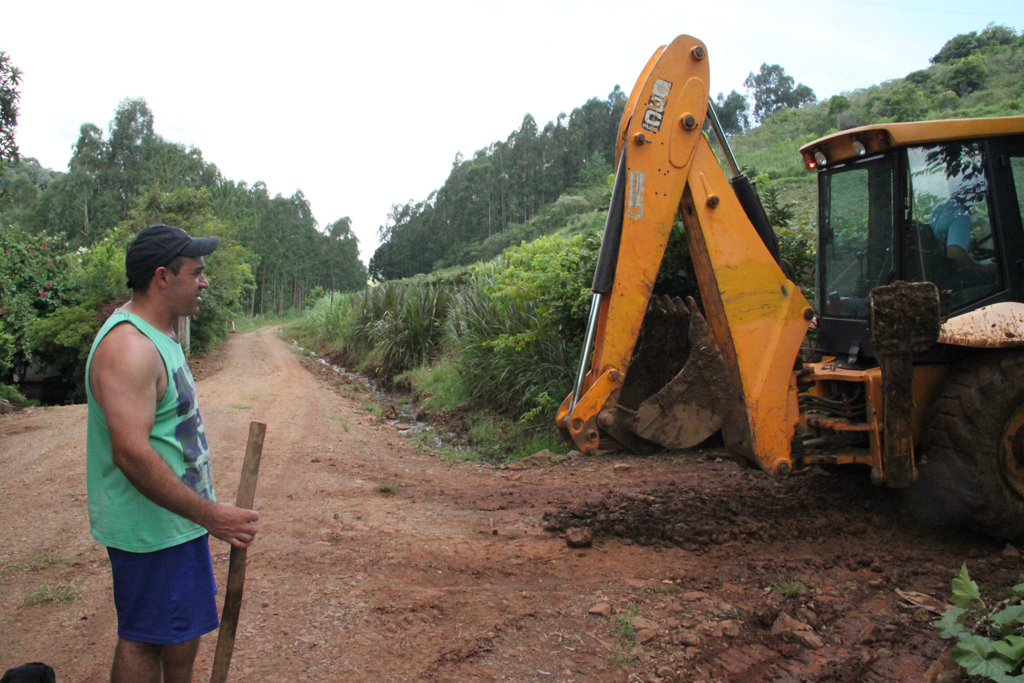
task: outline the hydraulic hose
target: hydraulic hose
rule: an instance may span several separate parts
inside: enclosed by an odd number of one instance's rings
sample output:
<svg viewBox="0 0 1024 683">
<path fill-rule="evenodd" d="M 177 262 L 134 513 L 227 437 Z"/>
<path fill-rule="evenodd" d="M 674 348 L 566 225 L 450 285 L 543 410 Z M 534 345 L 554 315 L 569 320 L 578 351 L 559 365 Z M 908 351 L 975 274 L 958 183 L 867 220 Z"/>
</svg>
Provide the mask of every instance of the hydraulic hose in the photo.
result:
<svg viewBox="0 0 1024 683">
<path fill-rule="evenodd" d="M 733 175 L 730 183 L 745 213 L 774 260 L 781 266 L 781 259 L 776 234 L 771 226 L 754 184 L 744 175 L 740 171 L 738 164 L 719 122 L 713 104 L 709 99 L 708 108 L 708 119 L 723 151 L 728 166 Z"/>
</svg>

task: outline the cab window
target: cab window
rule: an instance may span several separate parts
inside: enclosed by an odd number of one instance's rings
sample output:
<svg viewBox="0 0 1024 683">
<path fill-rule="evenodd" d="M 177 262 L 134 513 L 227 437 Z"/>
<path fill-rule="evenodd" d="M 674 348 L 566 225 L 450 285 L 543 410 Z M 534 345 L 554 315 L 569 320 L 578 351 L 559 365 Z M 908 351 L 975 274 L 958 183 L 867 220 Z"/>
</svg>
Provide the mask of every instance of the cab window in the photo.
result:
<svg viewBox="0 0 1024 683">
<path fill-rule="evenodd" d="M 990 195 L 982 148 L 978 142 L 955 142 L 907 149 L 909 221 L 904 261 L 907 278 L 934 282 L 941 291 L 949 292 L 951 309 L 956 310 L 1000 291 L 1004 286 L 998 255 L 999 246 L 990 221 Z"/>
<path fill-rule="evenodd" d="M 822 200 L 820 208 L 820 255 L 819 293 L 823 314 L 830 317 L 867 318 L 868 296 L 873 287 L 886 283 L 893 275 L 893 158 L 889 156 L 861 162 L 824 173 L 819 179 Z"/>
</svg>

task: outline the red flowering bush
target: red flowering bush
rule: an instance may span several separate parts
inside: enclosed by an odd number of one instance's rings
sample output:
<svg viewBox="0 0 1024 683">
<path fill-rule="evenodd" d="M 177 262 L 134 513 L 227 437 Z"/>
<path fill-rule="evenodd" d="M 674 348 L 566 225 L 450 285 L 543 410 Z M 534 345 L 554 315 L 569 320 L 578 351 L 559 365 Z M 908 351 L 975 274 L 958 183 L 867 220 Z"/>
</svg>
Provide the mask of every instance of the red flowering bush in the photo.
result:
<svg viewBox="0 0 1024 683">
<path fill-rule="evenodd" d="M 79 287 L 72 283 L 71 274 L 72 258 L 62 252 L 58 244 L 39 235 L 29 235 L 12 226 L 0 225 L 0 251 L 6 255 L 0 261 L 0 347 L 0 383 L 9 380 L 12 373 L 24 369 L 35 360 L 35 349 L 27 333 L 29 328 L 38 320 L 49 316 L 63 307 L 76 304 L 79 298 Z"/>
</svg>

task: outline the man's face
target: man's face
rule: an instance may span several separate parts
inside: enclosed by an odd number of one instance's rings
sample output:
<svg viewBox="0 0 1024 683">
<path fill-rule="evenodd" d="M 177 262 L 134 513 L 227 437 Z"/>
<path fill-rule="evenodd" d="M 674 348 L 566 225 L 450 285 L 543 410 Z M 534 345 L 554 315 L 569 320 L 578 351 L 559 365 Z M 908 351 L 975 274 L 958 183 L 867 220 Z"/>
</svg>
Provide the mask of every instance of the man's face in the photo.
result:
<svg viewBox="0 0 1024 683">
<path fill-rule="evenodd" d="M 173 312 L 179 316 L 191 316 L 197 314 L 200 304 L 202 291 L 210 286 L 203 274 L 205 263 L 202 256 L 194 258 L 186 257 L 177 275 L 168 270 L 166 274 L 170 301 Z"/>
</svg>

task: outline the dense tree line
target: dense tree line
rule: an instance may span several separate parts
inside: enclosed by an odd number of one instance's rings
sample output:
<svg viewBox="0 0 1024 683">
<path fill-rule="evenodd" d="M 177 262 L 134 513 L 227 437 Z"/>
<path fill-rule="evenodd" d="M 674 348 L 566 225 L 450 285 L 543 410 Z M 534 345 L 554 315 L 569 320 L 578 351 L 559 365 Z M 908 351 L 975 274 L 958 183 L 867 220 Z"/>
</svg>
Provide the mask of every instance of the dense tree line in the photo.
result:
<svg viewBox="0 0 1024 683">
<path fill-rule="evenodd" d="M 346 216 L 320 228 L 303 193 L 271 196 L 264 183 L 247 184 L 226 179 L 197 147 L 168 142 L 155 132 L 153 115 L 144 99 L 127 99 L 120 103 L 106 132 L 91 122 L 82 125 L 66 173 L 43 168 L 35 158 L 20 158 L 14 140 L 20 74 L 0 51 L 0 399 L 12 392 L 3 386 L 22 379 L 35 368 L 60 369 L 67 395 L 82 398 L 84 362 L 93 336 L 110 312 L 129 297 L 124 272 L 125 247 L 144 226 L 160 221 L 179 226 L 196 235 L 219 235 L 222 246 L 206 260 L 212 286 L 192 326 L 193 351 L 205 350 L 226 332 L 230 320 L 247 313 L 275 314 L 290 308 L 301 308 L 310 291 L 360 289 L 367 283 L 366 269 L 359 260 L 358 241 Z"/>
<path fill-rule="evenodd" d="M 18 149 L 14 139 L 14 129 L 17 123 L 19 92 L 17 88 L 21 78 L 21 73 L 19 69 L 10 63 L 10 58 L 4 51 L 0 50 L 0 166 L 7 159 L 16 159 L 18 155 Z"/>
<path fill-rule="evenodd" d="M 497 141 L 466 159 L 457 155 L 445 184 L 423 200 L 393 206 L 387 221 L 378 231 L 380 245 L 370 261 L 370 275 L 380 280 L 405 278 L 448 266 L 469 264 L 481 251 L 471 247 L 529 221 L 547 204 L 578 198 L 582 188 L 603 184 L 614 168 L 615 138 L 627 96 L 617 85 L 607 99 L 593 98 L 567 116 L 563 114 L 540 130 L 534 118 L 527 113 L 519 129 L 512 132 L 505 141 Z M 746 82 L 748 97 L 734 90 L 727 96 L 719 92 L 716 103 L 724 129 L 730 135 L 749 129 L 752 119 L 759 122 L 781 108 L 797 108 L 816 101 L 813 91 L 786 74 L 782 66 L 763 64 L 757 76 L 752 71 Z M 577 195 L 563 195 L 575 188 Z"/>
<path fill-rule="evenodd" d="M 255 277 L 255 286 L 243 303 L 248 313 L 275 313 L 291 307 L 301 307 L 305 295 L 314 287 L 339 290 L 359 289 L 366 283 L 366 273 L 358 258 L 358 243 L 347 218 L 339 219 L 321 231 L 301 190 L 290 196 L 271 196 L 263 182 L 250 185 L 224 178 L 215 164 L 206 161 L 199 148 L 166 141 L 154 131 L 154 117 L 144 99 L 126 99 L 119 105 L 107 133 L 92 123 L 83 124 L 65 174 L 48 171 L 31 158 L 10 164 L 0 174 L 0 221 L 33 234 L 47 234 L 74 249 L 92 247 L 135 212 L 141 224 L 165 220 L 163 204 L 171 194 L 185 189 L 193 191 L 196 201 L 203 202 L 209 215 L 222 222 L 246 250 L 245 259 Z"/>
<path fill-rule="evenodd" d="M 615 137 L 626 99 L 625 94 L 616 86 L 606 99 L 595 98 L 540 128 L 533 117 L 527 113 L 520 127 L 503 140 L 495 142 L 466 159 L 457 154 L 445 184 L 425 200 L 393 206 L 386 224 L 379 229 L 380 245 L 370 261 L 370 274 L 379 279 L 396 279 L 430 271 L 437 267 L 466 263 L 467 247 L 530 220 L 545 205 L 555 201 L 570 188 L 601 183 L 614 168 Z"/>
</svg>

